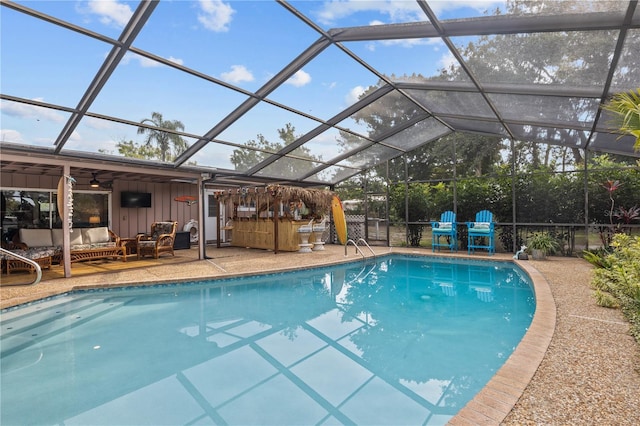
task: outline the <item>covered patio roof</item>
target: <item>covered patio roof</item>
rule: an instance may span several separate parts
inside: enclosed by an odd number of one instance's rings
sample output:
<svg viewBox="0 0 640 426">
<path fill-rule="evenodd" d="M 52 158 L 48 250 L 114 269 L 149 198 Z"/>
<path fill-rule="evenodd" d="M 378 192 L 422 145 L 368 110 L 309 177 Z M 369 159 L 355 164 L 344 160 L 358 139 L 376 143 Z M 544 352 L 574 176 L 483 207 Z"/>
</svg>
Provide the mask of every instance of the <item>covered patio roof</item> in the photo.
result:
<svg viewBox="0 0 640 426">
<path fill-rule="evenodd" d="M 601 107 L 610 95 L 640 87 L 640 11 L 637 0 L 448 2 L 432 1 L 325 2 L 307 1 L 210 1 L 17 2 L 1 0 L 2 51 L 0 101 L 2 116 L 0 149 L 13 160 L 41 158 L 32 164 L 70 160 L 86 164 L 88 174 L 95 166 L 125 174 L 127 169 L 152 170 L 161 181 L 206 173 L 219 183 L 244 185 L 278 182 L 307 186 L 330 186 L 456 131 L 638 157 L 633 138 L 616 134 Z M 163 159 L 136 158 L 121 147 L 142 146 L 153 133 L 176 136 L 185 144 Z M 3 169 L 17 161 L 2 161 Z"/>
</svg>

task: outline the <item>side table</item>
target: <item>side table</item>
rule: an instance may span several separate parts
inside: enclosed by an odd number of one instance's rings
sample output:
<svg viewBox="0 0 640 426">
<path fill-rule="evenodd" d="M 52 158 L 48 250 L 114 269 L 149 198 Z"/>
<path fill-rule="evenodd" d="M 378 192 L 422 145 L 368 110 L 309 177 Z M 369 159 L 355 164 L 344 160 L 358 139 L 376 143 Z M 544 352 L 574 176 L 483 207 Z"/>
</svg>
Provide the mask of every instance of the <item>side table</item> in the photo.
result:
<svg viewBox="0 0 640 426">
<path fill-rule="evenodd" d="M 122 255 L 126 258 L 133 255 L 137 255 L 137 238 L 133 237 L 135 238 L 120 238 L 120 244 L 123 249 L 124 254 Z"/>
<path fill-rule="evenodd" d="M 191 249 L 190 232 L 184 231 L 177 231 L 174 240 L 174 244 L 173 246 L 174 250 L 185 249 Z"/>
</svg>

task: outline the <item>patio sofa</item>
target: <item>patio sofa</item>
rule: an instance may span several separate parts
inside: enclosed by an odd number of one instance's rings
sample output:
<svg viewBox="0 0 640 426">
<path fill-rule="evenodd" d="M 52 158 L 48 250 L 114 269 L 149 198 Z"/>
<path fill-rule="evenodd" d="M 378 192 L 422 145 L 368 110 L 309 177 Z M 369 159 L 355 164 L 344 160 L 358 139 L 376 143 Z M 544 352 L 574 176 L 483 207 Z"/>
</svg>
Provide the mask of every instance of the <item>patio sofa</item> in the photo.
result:
<svg viewBox="0 0 640 426">
<path fill-rule="evenodd" d="M 43 250 L 39 249 L 33 250 L 26 250 L 18 248 L 13 244 L 2 243 L 2 248 L 8 250 L 17 255 L 35 262 L 39 265 L 41 269 L 51 269 L 52 257 L 56 254 L 56 250 L 52 248 Z M 2 270 L 8 274 L 18 271 L 24 271 L 35 272 L 35 269 L 32 264 L 15 257 L 9 255 L 1 254 L 0 258 L 2 262 Z"/>
<path fill-rule="evenodd" d="M 120 240 L 118 236 L 106 227 L 96 227 L 94 228 L 74 228 L 70 234 L 70 259 L 71 263 L 87 260 L 111 258 L 115 259 L 119 257 L 125 262 L 124 249 L 120 244 Z M 14 248 L 26 251 L 31 259 L 37 259 L 39 252 L 44 258 L 48 255 L 52 257 L 52 263 L 60 263 L 62 258 L 63 234 L 63 229 L 31 229 L 23 228 L 18 231 L 19 240 L 15 243 Z"/>
</svg>

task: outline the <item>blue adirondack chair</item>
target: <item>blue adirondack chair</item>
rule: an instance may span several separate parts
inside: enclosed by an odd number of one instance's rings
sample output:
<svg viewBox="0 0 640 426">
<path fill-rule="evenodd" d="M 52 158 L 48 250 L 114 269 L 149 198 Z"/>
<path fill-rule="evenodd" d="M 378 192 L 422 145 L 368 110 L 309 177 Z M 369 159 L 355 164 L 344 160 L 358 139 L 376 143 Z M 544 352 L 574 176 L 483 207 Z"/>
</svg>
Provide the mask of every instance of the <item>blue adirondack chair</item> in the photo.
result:
<svg viewBox="0 0 640 426">
<path fill-rule="evenodd" d="M 467 222 L 468 234 L 468 253 L 470 254 L 476 250 L 474 249 L 486 249 L 491 254 L 495 253 L 495 243 L 493 213 L 487 210 L 482 210 L 475 215 L 475 222 Z"/>
<path fill-rule="evenodd" d="M 441 214 L 440 221 L 435 221 L 431 222 L 432 230 L 432 249 L 435 253 L 436 248 L 447 247 L 452 251 L 457 251 L 457 245 L 456 214 L 452 211 L 446 211 Z M 439 241 L 441 237 L 444 237 L 443 243 Z"/>
</svg>

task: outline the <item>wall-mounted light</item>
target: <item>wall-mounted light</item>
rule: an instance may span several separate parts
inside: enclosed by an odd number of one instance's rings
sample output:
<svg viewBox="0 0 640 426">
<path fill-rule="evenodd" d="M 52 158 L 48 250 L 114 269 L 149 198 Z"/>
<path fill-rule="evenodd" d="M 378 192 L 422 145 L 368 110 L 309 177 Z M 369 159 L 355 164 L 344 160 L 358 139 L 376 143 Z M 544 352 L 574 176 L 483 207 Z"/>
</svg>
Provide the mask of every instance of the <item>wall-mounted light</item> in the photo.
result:
<svg viewBox="0 0 640 426">
<path fill-rule="evenodd" d="M 99 188 L 100 186 L 100 182 L 96 179 L 97 173 L 92 173 L 93 177 L 91 181 L 89 183 L 91 188 Z"/>
</svg>

